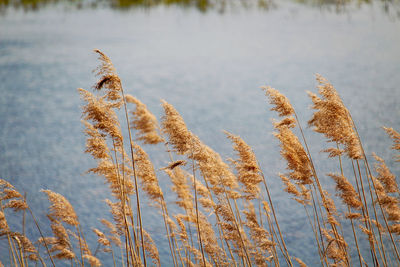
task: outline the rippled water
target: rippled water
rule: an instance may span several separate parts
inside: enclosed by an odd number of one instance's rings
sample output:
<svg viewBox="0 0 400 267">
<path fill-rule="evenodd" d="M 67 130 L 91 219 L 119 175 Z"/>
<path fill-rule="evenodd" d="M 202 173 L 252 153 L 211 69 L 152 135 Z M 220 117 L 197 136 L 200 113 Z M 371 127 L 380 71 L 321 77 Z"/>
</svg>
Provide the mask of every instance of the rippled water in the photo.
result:
<svg viewBox="0 0 400 267">
<path fill-rule="evenodd" d="M 232 155 L 230 144 L 225 138 L 222 129 L 241 135 L 254 149 L 272 188 L 272 197 L 277 206 L 279 218 L 291 252 L 312 266 L 319 261 L 304 212 L 284 192 L 276 173 L 285 171 L 285 163 L 280 160 L 278 142 L 272 138 L 271 118 L 275 117 L 259 86 L 270 85 L 282 91 L 292 102 L 305 126 L 311 113 L 306 90 L 316 91 L 315 73 L 320 73 L 333 83 L 353 115 L 368 153 L 375 152 L 383 156 L 390 164 L 395 173 L 400 173 L 399 165 L 393 165 L 391 143 L 380 127 L 384 125 L 400 130 L 400 48 L 400 21 L 382 8 L 381 2 L 358 6 L 350 5 L 338 12 L 335 6 L 316 6 L 283 1 L 271 6 L 268 10 L 253 8 L 235 8 L 221 14 L 216 8 L 205 13 L 192 8 L 158 6 L 150 9 L 137 8 L 123 11 L 106 7 L 76 9 L 63 5 L 49 5 L 33 12 L 27 12 L 22 9 L 7 8 L 0 17 L 0 176 L 13 184 L 22 192 L 27 192 L 27 198 L 47 232 L 45 213 L 49 204 L 40 189 L 51 189 L 64 195 L 70 200 L 79 215 L 91 247 L 95 248 L 95 238 L 90 232 L 91 227 L 99 227 L 98 218 L 110 218 L 103 200 L 110 196 L 102 179 L 84 173 L 95 164 L 84 152 L 85 140 L 82 131 L 80 108 L 82 104 L 76 90 L 79 86 L 89 90 L 95 80 L 91 71 L 97 66 L 98 62 L 92 50 L 97 47 L 110 56 L 123 82 L 125 90 L 141 99 L 158 118 L 163 115 L 159 100 L 164 99 L 173 104 L 183 116 L 189 128 L 207 144 L 227 158 Z M 145 227 L 157 242 L 162 256 L 163 266 L 169 266 L 168 249 L 160 223 L 161 218 L 154 208 L 144 209 Z M 326 155 L 319 152 L 326 145 L 320 136 L 308 131 L 307 136 L 320 173 L 335 171 L 338 165 L 326 160 Z M 168 160 L 161 147 L 153 148 L 146 147 L 158 168 L 165 166 Z M 160 172 L 161 183 L 165 189 L 168 203 L 172 204 L 175 198 L 167 189 L 169 182 Z M 5 243 L 0 239 L 0 261 L 8 262 L 8 253 Z M 21 218 L 10 214 L 10 224 L 17 230 L 21 230 Z M 37 238 L 33 224 L 29 223 L 27 234 Z"/>
</svg>

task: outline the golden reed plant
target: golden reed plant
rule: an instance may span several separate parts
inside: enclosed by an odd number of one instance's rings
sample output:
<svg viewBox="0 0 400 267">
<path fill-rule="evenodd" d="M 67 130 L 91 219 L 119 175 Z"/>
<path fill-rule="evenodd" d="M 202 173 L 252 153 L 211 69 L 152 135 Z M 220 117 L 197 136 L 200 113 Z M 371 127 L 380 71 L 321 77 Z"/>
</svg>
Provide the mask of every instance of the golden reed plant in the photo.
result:
<svg viewBox="0 0 400 267">
<path fill-rule="evenodd" d="M 108 263 L 112 261 L 114 266 L 165 266 L 142 215 L 145 196 L 159 213 L 165 228 L 165 237 L 157 235 L 156 240 L 167 238 L 171 263 L 176 266 L 308 266 L 300 259 L 292 256 L 294 249 L 287 245 L 267 183 L 272 177 L 265 176 L 253 150 L 240 136 L 225 132 L 233 147 L 236 156 L 225 162 L 218 153 L 204 143 L 188 129 L 181 115 L 170 103 L 161 100 L 164 113 L 160 125 L 157 119 L 139 99 L 125 93 L 120 79 L 110 59 L 99 50 L 95 50 L 99 57 L 100 65 L 95 71 L 99 78 L 94 87 L 94 92 L 78 88 L 83 101 L 82 120 L 86 137 L 86 152 L 94 158 L 97 165 L 87 171 L 103 177 L 110 190 L 110 197 L 104 200 L 109 207 L 113 221 L 101 219 L 102 229 L 92 228 L 97 241 L 97 248 L 90 247 L 83 232 L 78 216 L 69 201 L 63 196 L 50 190 L 42 190 L 47 196 L 50 203 L 47 215 L 51 233 L 44 232 L 23 195 L 7 181 L 0 179 L 0 236 L 8 248 L 8 253 L 2 251 L 1 256 L 8 255 L 8 266 L 50 265 L 67 264 L 73 266 L 101 266 L 102 258 L 109 256 Z M 337 160 L 337 169 L 325 175 L 317 172 L 304 132 L 295 110 L 285 95 L 268 86 L 262 87 L 280 120 L 273 122 L 275 136 L 280 144 L 280 154 L 287 164 L 287 173 L 277 173 L 283 184 L 283 189 L 303 208 L 312 231 L 321 266 L 400 266 L 398 239 L 400 228 L 399 188 L 395 177 L 382 158 L 373 154 L 375 163 L 371 167 L 351 115 L 333 86 L 322 75 L 317 75 L 318 94 L 309 92 L 314 112 L 308 124 L 315 132 L 323 134 L 332 147 L 322 150 L 331 158 Z M 169 163 L 156 170 L 143 145 L 157 145 L 164 144 Z M 158 179 L 164 173 L 170 179 L 171 189 L 176 195 L 175 202 L 167 204 Z M 28 211 L 41 237 L 33 243 L 25 231 L 25 216 Z M 336 196 L 343 204 L 337 207 L 334 198 L 323 187 L 321 177 L 330 177 L 335 184 Z M 23 232 L 19 233 L 10 228 L 6 218 L 22 212 Z M 383 127 L 393 142 L 392 150 L 400 151 L 400 134 L 393 129 Z M 344 235 L 350 224 L 351 235 Z M 343 168 L 345 161 L 352 169 Z M 360 248 L 368 244 L 369 251 Z M 168 210 L 175 204 L 173 213 Z"/>
</svg>

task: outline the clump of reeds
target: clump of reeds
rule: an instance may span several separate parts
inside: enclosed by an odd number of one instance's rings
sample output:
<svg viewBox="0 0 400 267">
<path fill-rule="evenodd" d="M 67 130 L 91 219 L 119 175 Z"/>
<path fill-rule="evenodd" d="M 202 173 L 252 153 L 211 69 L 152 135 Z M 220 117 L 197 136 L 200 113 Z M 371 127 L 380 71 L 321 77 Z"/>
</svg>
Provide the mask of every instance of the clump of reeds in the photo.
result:
<svg viewBox="0 0 400 267">
<path fill-rule="evenodd" d="M 50 232 L 43 231 L 23 195 L 9 183 L 0 179 L 0 236 L 7 242 L 8 252 L 0 253 L 0 260 L 11 266 L 27 266 L 32 261 L 45 266 L 50 263 L 54 266 L 60 262 L 74 266 L 101 266 L 102 262 L 116 266 L 164 266 L 167 262 L 176 266 L 288 266 L 314 264 L 306 258 L 301 259 L 293 256 L 299 249 L 291 247 L 279 223 L 280 216 L 274 204 L 268 184 L 275 177 L 266 177 L 261 169 L 274 167 L 258 163 L 256 154 L 240 136 L 225 132 L 232 144 L 235 155 L 226 162 L 220 155 L 189 130 L 181 114 L 169 103 L 162 99 L 163 114 L 160 125 L 155 115 L 137 98 L 125 93 L 120 79 L 109 57 L 96 49 L 101 65 L 94 71 L 99 78 L 93 87 L 95 92 L 78 89 L 84 103 L 82 113 L 85 134 L 87 138 L 85 151 L 95 159 L 97 165 L 88 171 L 103 177 L 110 190 L 110 195 L 104 198 L 113 221 L 101 219 L 102 228 L 91 228 L 98 244 L 88 244 L 77 214 L 67 198 L 50 190 L 42 190 L 48 197 L 50 204 L 47 215 Z M 396 266 L 400 264 L 397 240 L 400 233 L 400 213 L 399 190 L 396 178 L 383 159 L 373 154 L 376 164 L 371 168 L 353 119 L 336 90 L 325 78 L 317 74 L 318 94 L 309 93 L 314 113 L 307 124 L 315 131 L 324 135 L 331 147 L 321 149 L 330 158 L 337 161 L 337 168 L 326 174 L 318 173 L 307 142 L 306 132 L 288 98 L 279 91 L 268 86 L 263 88 L 280 120 L 272 122 L 280 145 L 280 156 L 287 162 L 286 172 L 275 170 L 287 193 L 304 208 L 315 242 L 315 250 L 320 258 L 321 266 Z M 152 237 L 153 232 L 142 218 L 142 210 L 146 205 L 158 211 L 165 231 L 165 235 Z M 161 166 L 154 166 L 143 145 L 163 145 L 169 161 Z M 40 235 L 36 242 L 32 242 L 25 232 L 25 212 L 30 214 Z M 169 176 L 171 190 L 175 195 L 175 202 L 166 202 L 159 180 Z M 22 233 L 13 230 L 6 219 L 21 212 L 24 224 Z M 393 149 L 400 150 L 400 135 L 393 128 L 383 128 L 394 142 Z M 164 237 L 169 244 L 169 259 L 160 258 L 158 244 Z M 335 182 L 336 200 L 325 189 L 326 176 Z M 352 168 L 346 169 L 343 161 L 348 161 Z M 369 245 L 368 252 L 361 248 Z M 342 205 L 336 205 L 337 200 L 341 200 Z"/>
</svg>

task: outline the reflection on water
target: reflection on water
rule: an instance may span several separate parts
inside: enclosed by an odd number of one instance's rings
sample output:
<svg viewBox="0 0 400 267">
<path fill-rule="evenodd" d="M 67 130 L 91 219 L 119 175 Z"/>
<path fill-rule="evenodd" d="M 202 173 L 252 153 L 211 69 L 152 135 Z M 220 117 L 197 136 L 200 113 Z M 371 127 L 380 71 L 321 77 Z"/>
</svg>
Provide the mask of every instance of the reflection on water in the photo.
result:
<svg viewBox="0 0 400 267">
<path fill-rule="evenodd" d="M 18 9 L 23 9 L 27 11 L 34 11 L 51 4 L 63 4 L 77 8 L 89 8 L 108 7 L 121 10 L 124 10 L 132 8 L 150 8 L 161 5 L 168 6 L 179 6 L 185 8 L 195 8 L 202 12 L 205 12 L 209 10 L 216 10 L 223 12 L 228 8 L 234 8 L 238 6 L 245 8 L 255 7 L 264 9 L 268 9 L 274 5 L 274 0 L 253 0 L 249 1 L 245 0 L 173 0 L 112 0 L 110 1 L 104 0 L 32 0 L 0 0 L 0 11 L 4 11 L 8 7 L 12 7 Z"/>
<path fill-rule="evenodd" d="M 26 11 L 34 11 L 51 4 L 63 4 L 70 7 L 81 8 L 91 8 L 106 7 L 121 10 L 125 10 L 133 8 L 150 8 L 161 5 L 166 6 L 179 6 L 185 8 L 195 8 L 202 12 L 210 10 L 215 10 L 223 12 L 231 8 L 255 8 L 268 10 L 273 7 L 279 6 L 277 0 L 187 0 L 113 0 L 109 1 L 105 0 L 0 0 L 0 14 L 10 7 L 17 9 L 22 9 Z M 379 4 L 385 13 L 391 16 L 395 16 L 400 17 L 400 0 L 313 0 L 290 0 L 294 2 L 339 13 L 348 12 L 355 8 L 360 8 L 364 5 L 369 4 Z"/>
<path fill-rule="evenodd" d="M 364 5 L 378 4 L 385 13 L 392 17 L 400 17 L 400 1 L 398 0 L 339 0 L 294 0 L 295 2 L 328 10 L 333 11 L 337 13 L 351 12 L 352 9 L 356 9 L 360 8 Z"/>
</svg>

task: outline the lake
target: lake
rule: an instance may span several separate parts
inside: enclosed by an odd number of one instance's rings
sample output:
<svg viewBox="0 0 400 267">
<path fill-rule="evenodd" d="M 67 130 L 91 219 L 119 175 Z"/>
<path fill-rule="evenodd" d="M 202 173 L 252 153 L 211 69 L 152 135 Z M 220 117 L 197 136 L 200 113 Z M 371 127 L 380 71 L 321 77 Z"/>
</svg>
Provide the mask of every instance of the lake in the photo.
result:
<svg viewBox="0 0 400 267">
<path fill-rule="evenodd" d="M 100 227 L 99 218 L 110 218 L 104 199 L 111 196 L 102 179 L 85 173 L 96 164 L 85 152 L 85 138 L 81 121 L 81 108 L 83 104 L 76 89 L 80 87 L 90 89 L 96 80 L 92 71 L 99 63 L 93 49 L 98 48 L 112 59 L 126 91 L 140 99 L 160 119 L 163 114 L 159 99 L 165 99 L 181 113 L 189 128 L 225 159 L 233 156 L 231 145 L 221 130 L 226 130 L 242 137 L 254 150 L 271 187 L 272 198 L 278 211 L 278 218 L 285 234 L 290 252 L 311 266 L 315 266 L 319 260 L 307 219 L 301 207 L 284 192 L 278 173 L 285 172 L 286 163 L 279 157 L 279 142 L 273 138 L 271 118 L 277 118 L 259 86 L 269 85 L 281 91 L 291 100 L 305 129 L 312 113 L 306 90 L 316 92 L 315 74 L 319 73 L 328 79 L 336 88 L 355 120 L 368 155 L 374 152 L 383 157 L 396 175 L 400 173 L 400 165 L 394 163 L 390 140 L 380 127 L 385 126 L 400 130 L 400 5 L 398 1 L 349 1 L 344 4 L 337 4 L 333 1 L 283 1 L 229 2 L 187 1 L 186 5 L 158 3 L 151 5 L 121 1 L 104 2 L 100 1 L 0 1 L 0 177 L 12 183 L 21 192 L 26 192 L 28 200 L 46 232 L 50 233 L 46 216 L 49 203 L 41 189 L 50 189 L 68 198 L 78 214 L 91 247 L 95 249 L 96 239 L 90 228 Z M 168 243 L 165 238 L 160 216 L 155 208 L 145 208 L 144 214 L 145 227 L 157 243 L 163 266 L 170 266 Z M 306 134 L 312 153 L 317 160 L 317 170 L 322 174 L 337 170 L 337 164 L 331 162 L 320 150 L 328 146 L 323 137 L 307 129 Z M 168 159 L 162 146 L 152 147 L 144 146 L 158 169 L 167 165 Z M 167 203 L 173 204 L 175 197 L 169 190 L 170 181 L 158 170 Z M 0 259 L 7 267 L 8 257 L 7 242 L 0 239 Z M 21 216 L 9 215 L 9 225 L 21 232 Z M 28 223 L 26 232 L 34 240 L 38 238 L 34 224 Z M 328 177 L 323 177 L 327 188 L 333 192 L 334 186 Z M 106 259 L 102 259 L 105 266 L 112 264 Z"/>
</svg>

